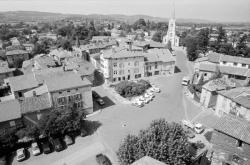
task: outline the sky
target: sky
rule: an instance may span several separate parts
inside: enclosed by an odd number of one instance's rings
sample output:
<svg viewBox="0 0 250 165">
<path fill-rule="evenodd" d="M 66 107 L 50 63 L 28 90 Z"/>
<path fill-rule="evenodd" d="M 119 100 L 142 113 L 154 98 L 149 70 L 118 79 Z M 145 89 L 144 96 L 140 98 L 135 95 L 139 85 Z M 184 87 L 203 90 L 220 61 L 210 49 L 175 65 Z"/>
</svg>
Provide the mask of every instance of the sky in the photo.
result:
<svg viewBox="0 0 250 165">
<path fill-rule="evenodd" d="M 153 16 L 168 18 L 171 16 L 171 10 L 173 5 L 173 0 L 0 0 L 0 11 L 14 11 L 18 10 L 29 11 L 36 11 L 55 12 L 59 13 L 82 14 L 123 14 L 128 15 L 143 14 Z M 250 22 L 250 0 L 175 0 L 176 19 L 180 18 L 197 19 L 201 19 L 213 21 L 234 22 Z"/>
</svg>

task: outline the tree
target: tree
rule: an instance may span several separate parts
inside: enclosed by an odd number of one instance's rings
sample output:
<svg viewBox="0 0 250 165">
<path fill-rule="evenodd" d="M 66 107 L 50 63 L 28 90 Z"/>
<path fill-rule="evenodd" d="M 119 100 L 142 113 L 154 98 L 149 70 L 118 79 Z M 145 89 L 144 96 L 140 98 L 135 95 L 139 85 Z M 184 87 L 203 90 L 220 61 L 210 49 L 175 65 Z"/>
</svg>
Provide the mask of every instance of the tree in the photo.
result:
<svg viewBox="0 0 250 165">
<path fill-rule="evenodd" d="M 189 145 L 186 134 L 181 125 L 176 123 L 169 123 L 164 119 L 159 119 L 161 120 L 156 120 L 152 122 L 148 128 L 140 131 L 138 136 L 128 135 L 124 140 L 120 146 L 117 153 L 119 159 L 122 165 L 128 165 L 141 158 L 146 155 L 170 165 L 177 165 L 190 164 L 191 160 L 191 156 L 189 153 L 188 147 Z"/>
<path fill-rule="evenodd" d="M 185 44 L 187 48 L 187 56 L 190 61 L 193 61 L 198 58 L 197 46 L 198 42 L 197 44 L 197 38 L 192 36 L 187 36 L 185 39 Z"/>
<path fill-rule="evenodd" d="M 140 19 L 136 21 L 133 25 L 133 29 L 135 30 L 139 29 L 142 29 L 146 27 L 146 23 L 144 19 L 140 18 Z"/>
<path fill-rule="evenodd" d="M 163 32 L 162 31 L 159 31 L 155 32 L 152 38 L 152 40 L 158 42 L 162 42 Z"/>
<path fill-rule="evenodd" d="M 197 41 L 198 39 L 197 43 L 198 41 L 198 49 L 202 51 L 204 54 L 207 50 L 207 49 L 209 42 L 209 29 L 207 28 L 205 29 L 201 29 L 199 33 L 198 34 L 197 39 L 198 37 Z"/>
<path fill-rule="evenodd" d="M 61 47 L 65 50 L 72 51 L 73 49 L 72 50 L 72 45 L 70 41 L 66 39 L 62 39 L 59 43 L 59 47 Z"/>
<path fill-rule="evenodd" d="M 247 47 L 246 43 L 247 37 L 245 34 L 244 36 L 240 37 L 240 38 L 237 44 L 235 50 L 236 48 L 236 55 L 245 56 L 246 55 Z"/>
<path fill-rule="evenodd" d="M 227 42 L 227 38 L 226 33 L 222 26 L 221 25 L 218 29 L 217 45 L 218 44 L 219 46 L 222 42 L 226 43 Z"/>
</svg>

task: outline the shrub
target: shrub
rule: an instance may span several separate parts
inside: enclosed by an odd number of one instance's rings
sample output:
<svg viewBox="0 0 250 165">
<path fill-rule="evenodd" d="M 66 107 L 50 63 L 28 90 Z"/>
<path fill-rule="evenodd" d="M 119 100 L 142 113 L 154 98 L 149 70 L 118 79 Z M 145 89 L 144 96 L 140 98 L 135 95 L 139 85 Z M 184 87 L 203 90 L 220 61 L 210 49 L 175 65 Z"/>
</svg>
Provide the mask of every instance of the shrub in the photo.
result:
<svg viewBox="0 0 250 165">
<path fill-rule="evenodd" d="M 115 90 L 122 96 L 126 98 L 136 96 L 138 96 L 144 93 L 147 89 L 151 87 L 150 83 L 148 81 L 142 80 L 137 81 L 139 82 L 127 81 L 123 81 L 116 85 L 115 86 Z"/>
</svg>

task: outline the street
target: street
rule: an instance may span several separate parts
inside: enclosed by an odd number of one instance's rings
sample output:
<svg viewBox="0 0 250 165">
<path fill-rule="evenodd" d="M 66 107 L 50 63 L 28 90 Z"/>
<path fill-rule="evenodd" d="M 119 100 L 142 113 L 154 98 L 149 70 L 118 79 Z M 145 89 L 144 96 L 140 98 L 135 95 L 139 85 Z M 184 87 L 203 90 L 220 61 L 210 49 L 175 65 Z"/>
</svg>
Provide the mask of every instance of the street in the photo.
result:
<svg viewBox="0 0 250 165">
<path fill-rule="evenodd" d="M 119 103 L 119 100 L 115 100 L 111 93 L 106 89 L 100 86 L 94 88 L 100 95 L 112 101 L 112 104 L 102 109 L 99 113 L 88 118 L 88 120 L 94 121 L 98 121 L 102 124 L 93 135 L 84 138 L 78 137 L 75 144 L 63 151 L 58 153 L 55 152 L 48 155 L 42 155 L 36 157 L 32 156 L 26 161 L 19 163 L 14 160 L 13 164 L 37 165 L 52 164 L 56 165 L 58 164 L 78 164 L 80 161 L 83 164 L 89 164 L 95 160 L 95 155 L 102 152 L 108 156 L 114 164 L 119 164 L 115 153 L 116 153 L 123 138 L 128 134 L 137 134 L 140 129 L 144 129 L 148 127 L 152 120 L 163 118 L 170 122 L 179 122 L 183 119 L 192 119 L 200 113 L 200 108 L 192 103 L 192 102 L 183 95 L 183 88 L 181 84 L 182 77 L 191 73 L 192 71 L 188 63 L 185 55 L 182 50 L 178 50 L 175 52 L 177 60 L 178 73 L 164 77 L 155 77 L 149 80 L 161 88 L 161 93 L 157 94 L 153 101 L 141 108 L 126 104 Z M 86 152 L 86 147 L 90 152 L 87 154 L 82 154 Z M 69 160 L 74 160 L 73 162 L 69 163 Z"/>
</svg>

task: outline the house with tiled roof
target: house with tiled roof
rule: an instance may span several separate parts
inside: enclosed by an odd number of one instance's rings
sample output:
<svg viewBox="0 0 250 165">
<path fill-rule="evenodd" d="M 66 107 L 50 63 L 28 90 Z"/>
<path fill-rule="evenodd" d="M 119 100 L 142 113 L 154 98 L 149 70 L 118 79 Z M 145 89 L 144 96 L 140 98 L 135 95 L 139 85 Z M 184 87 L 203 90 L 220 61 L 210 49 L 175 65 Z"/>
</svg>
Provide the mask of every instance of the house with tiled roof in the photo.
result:
<svg viewBox="0 0 250 165">
<path fill-rule="evenodd" d="M 12 77 L 10 77 L 4 80 L 6 85 L 10 86 L 11 93 L 15 96 L 16 99 L 23 97 L 24 97 L 24 93 L 35 88 L 39 86 L 39 82 L 36 79 L 33 73 L 30 74 L 24 75 Z"/>
<path fill-rule="evenodd" d="M 11 100 L 0 102 L 0 135 L 3 135 L 8 131 L 12 129 L 18 128 L 23 126 L 23 123 L 21 119 L 21 112 L 20 105 L 18 101 L 19 100 L 14 99 L 12 100 Z"/>
<path fill-rule="evenodd" d="M 14 71 L 17 69 L 13 68 L 9 68 L 8 66 L 8 63 L 5 61 L 1 61 L 0 59 L 0 85 L 4 83 L 4 79 L 8 78 L 9 77 L 13 77 L 14 75 Z"/>
<path fill-rule="evenodd" d="M 222 91 L 230 89 L 235 88 L 235 83 L 225 77 L 221 78 L 220 78 L 212 80 L 208 82 L 202 86 L 202 90 L 200 99 L 200 103 L 202 107 L 208 108 L 215 107 L 217 100 L 219 90 L 220 91 Z"/>
<path fill-rule="evenodd" d="M 37 95 L 35 91 L 33 91 L 33 95 L 30 97 L 24 97 L 24 98 L 20 100 L 20 107 L 23 118 L 23 123 L 24 121 L 25 125 L 37 125 L 42 116 L 49 113 L 52 108 L 52 104 L 51 100 L 50 95 L 49 93 L 41 94 L 42 95 Z"/>
<path fill-rule="evenodd" d="M 9 66 L 12 67 L 18 68 L 22 66 L 22 62 L 29 59 L 29 53 L 25 50 L 18 49 L 16 50 L 11 50 L 6 52 L 6 55 Z"/>
<path fill-rule="evenodd" d="M 223 115 L 215 124 L 211 139 L 212 147 L 211 165 L 218 165 L 222 164 L 235 165 L 249 165 L 250 163 L 250 124 L 249 122 L 245 120 L 240 118 L 227 115 Z"/>
<path fill-rule="evenodd" d="M 238 117 L 243 118 L 249 121 L 250 121 L 250 87 L 238 87 L 240 88 L 236 88 L 228 90 L 219 91 L 218 94 L 217 103 L 215 109 L 215 111 L 218 116 L 222 116 L 224 114 L 228 114 L 233 115 Z"/>
<path fill-rule="evenodd" d="M 247 58 L 235 56 L 225 55 L 213 52 L 210 52 L 207 56 L 206 60 L 200 60 L 198 59 L 195 63 L 195 68 L 194 66 L 195 71 L 201 73 L 199 74 L 203 74 L 205 79 L 207 80 L 218 70 L 224 75 L 225 75 L 229 78 L 233 78 L 241 80 L 245 79 L 249 77 L 250 77 L 250 58 Z"/>
</svg>

